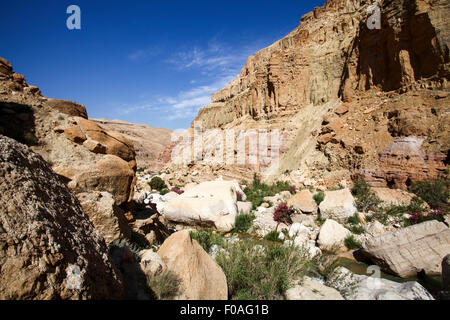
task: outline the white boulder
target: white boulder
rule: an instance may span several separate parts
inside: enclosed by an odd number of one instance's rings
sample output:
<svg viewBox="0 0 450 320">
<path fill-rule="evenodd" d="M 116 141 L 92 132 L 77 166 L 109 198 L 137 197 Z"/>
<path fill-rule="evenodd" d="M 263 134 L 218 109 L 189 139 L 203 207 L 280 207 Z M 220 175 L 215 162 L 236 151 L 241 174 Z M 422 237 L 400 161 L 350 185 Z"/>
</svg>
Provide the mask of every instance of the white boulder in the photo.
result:
<svg viewBox="0 0 450 320">
<path fill-rule="evenodd" d="M 287 300 L 344 300 L 340 293 L 336 289 L 326 286 L 318 281 L 314 279 L 305 276 L 300 284 L 286 291 L 285 295 Z"/>
<path fill-rule="evenodd" d="M 325 191 L 325 199 L 320 203 L 319 207 L 321 214 L 323 218 L 331 218 L 343 223 L 345 223 L 349 217 L 351 217 L 358 211 L 354 203 L 354 199 L 349 189 L 341 189 L 343 190 L 329 191 Z"/>
<path fill-rule="evenodd" d="M 163 205 L 160 211 L 163 216 L 168 220 L 172 222 L 210 227 L 214 227 L 221 232 L 228 232 L 234 228 L 236 215 L 238 214 L 237 199 L 237 192 L 243 193 L 238 183 L 231 181 L 212 181 L 202 183 L 188 190 L 181 195 Z"/>
<path fill-rule="evenodd" d="M 337 222 L 331 219 L 327 219 L 324 224 L 319 231 L 318 242 L 319 247 L 323 250 L 331 252 L 341 252 L 345 250 L 344 240 L 353 234 L 350 231 L 341 225 Z"/>
</svg>

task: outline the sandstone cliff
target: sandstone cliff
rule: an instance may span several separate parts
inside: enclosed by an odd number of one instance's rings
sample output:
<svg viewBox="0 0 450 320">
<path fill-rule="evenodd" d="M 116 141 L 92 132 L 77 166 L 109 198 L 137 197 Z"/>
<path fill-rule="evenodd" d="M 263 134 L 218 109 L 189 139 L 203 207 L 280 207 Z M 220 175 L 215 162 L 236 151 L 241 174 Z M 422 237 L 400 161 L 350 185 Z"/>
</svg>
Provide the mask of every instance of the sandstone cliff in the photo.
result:
<svg viewBox="0 0 450 320">
<path fill-rule="evenodd" d="M 371 14 L 367 10 L 371 1 L 329 0 L 325 5 L 302 17 L 299 27 L 284 38 L 250 57 L 239 76 L 225 88 L 212 96 L 212 103 L 200 110 L 196 120 L 202 122 L 203 128 L 224 130 L 228 129 L 243 130 L 256 129 L 279 130 L 282 138 L 280 166 L 218 165 L 212 170 L 206 165 L 190 163 L 187 168 L 179 165 L 170 165 L 176 179 L 182 177 L 179 170 L 198 171 L 206 175 L 219 174 L 232 177 L 249 176 L 255 171 L 262 171 L 268 179 L 281 176 L 300 184 L 321 184 L 334 186 L 341 180 L 362 177 L 375 186 L 391 186 L 405 188 L 414 181 L 433 178 L 448 173 L 449 119 L 449 41 L 450 30 L 447 17 L 450 13 L 450 4 L 447 0 L 380 1 L 381 17 L 381 29 L 369 29 L 367 23 Z M 209 152 L 216 137 L 205 137 L 203 155 Z"/>
</svg>

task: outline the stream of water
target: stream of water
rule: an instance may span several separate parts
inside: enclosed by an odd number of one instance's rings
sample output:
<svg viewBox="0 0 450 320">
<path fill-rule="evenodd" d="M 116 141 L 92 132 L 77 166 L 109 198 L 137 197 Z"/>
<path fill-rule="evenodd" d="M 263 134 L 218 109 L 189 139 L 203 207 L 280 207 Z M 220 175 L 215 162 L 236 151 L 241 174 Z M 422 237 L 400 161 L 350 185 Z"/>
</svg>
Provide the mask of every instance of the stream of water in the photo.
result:
<svg viewBox="0 0 450 320">
<path fill-rule="evenodd" d="M 398 277 L 392 275 L 381 271 L 381 278 L 385 279 L 399 283 L 403 283 L 411 281 L 416 281 L 422 285 L 429 292 L 435 297 L 440 290 L 442 290 L 442 277 L 438 276 L 430 276 L 416 277 L 412 277 L 405 279 Z M 338 258 L 338 265 L 346 268 L 355 274 L 361 275 L 372 276 L 369 274 L 367 272 L 369 265 L 362 262 L 359 262 L 343 258 Z"/>
</svg>

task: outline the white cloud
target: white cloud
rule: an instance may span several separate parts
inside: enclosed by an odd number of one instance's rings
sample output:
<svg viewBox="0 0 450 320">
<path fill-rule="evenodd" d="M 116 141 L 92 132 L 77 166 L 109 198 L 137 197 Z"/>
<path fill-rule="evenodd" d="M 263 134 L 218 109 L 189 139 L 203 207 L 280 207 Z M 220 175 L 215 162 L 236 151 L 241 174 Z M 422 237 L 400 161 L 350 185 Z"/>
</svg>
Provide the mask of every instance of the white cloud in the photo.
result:
<svg viewBox="0 0 450 320">
<path fill-rule="evenodd" d="M 173 54 L 166 62 L 176 67 L 177 70 L 185 72 L 192 72 L 191 79 L 186 83 L 190 88 L 179 92 L 169 96 L 157 97 L 153 97 L 150 104 L 144 104 L 126 109 L 135 111 L 142 110 L 161 110 L 167 120 L 186 119 L 193 120 L 198 113 L 199 109 L 207 105 L 211 102 L 211 95 L 217 92 L 223 88 L 239 74 L 246 61 L 249 56 L 254 54 L 256 50 L 263 47 L 261 43 L 256 41 L 250 44 L 236 48 L 219 42 L 213 39 L 204 47 L 192 47 Z M 148 58 L 149 50 L 138 50 L 129 56 L 130 60 L 138 62 Z M 196 74 L 200 76 L 193 76 Z"/>
<path fill-rule="evenodd" d="M 212 71 L 216 72 L 218 71 L 228 73 L 239 73 L 249 55 L 255 53 L 247 48 L 234 49 L 230 47 L 214 41 L 211 41 L 206 48 L 200 48 L 196 47 L 176 53 L 167 61 L 181 70 L 198 69 L 202 70 L 205 74 Z"/>
<path fill-rule="evenodd" d="M 128 59 L 136 63 L 145 61 L 151 58 L 159 55 L 162 51 L 162 49 L 156 46 L 152 46 L 154 47 L 149 47 L 144 49 L 140 49 L 133 52 L 128 55 Z"/>
</svg>

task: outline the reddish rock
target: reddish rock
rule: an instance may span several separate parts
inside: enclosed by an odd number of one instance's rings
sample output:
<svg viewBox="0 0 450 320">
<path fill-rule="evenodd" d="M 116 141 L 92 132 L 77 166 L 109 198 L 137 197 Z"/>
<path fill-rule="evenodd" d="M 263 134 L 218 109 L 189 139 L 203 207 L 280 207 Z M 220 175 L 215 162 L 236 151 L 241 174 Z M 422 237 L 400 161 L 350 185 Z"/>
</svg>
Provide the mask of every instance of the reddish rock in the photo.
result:
<svg viewBox="0 0 450 320">
<path fill-rule="evenodd" d="M 343 104 L 339 106 L 335 111 L 336 114 L 340 116 L 341 116 L 349 112 L 349 106 L 347 104 Z"/>
</svg>

